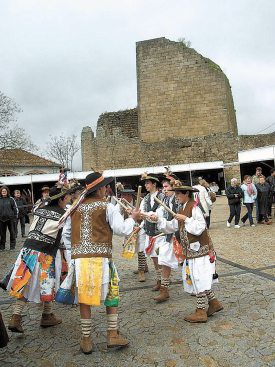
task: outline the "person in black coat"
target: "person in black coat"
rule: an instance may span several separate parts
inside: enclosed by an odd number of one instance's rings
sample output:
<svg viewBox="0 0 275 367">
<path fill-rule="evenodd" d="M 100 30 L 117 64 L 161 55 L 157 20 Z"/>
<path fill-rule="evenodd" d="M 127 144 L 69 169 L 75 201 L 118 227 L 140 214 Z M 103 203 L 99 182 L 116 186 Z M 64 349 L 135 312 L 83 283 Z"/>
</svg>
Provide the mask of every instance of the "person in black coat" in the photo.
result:
<svg viewBox="0 0 275 367">
<path fill-rule="evenodd" d="M 227 227 L 230 227 L 232 219 L 235 217 L 235 228 L 240 228 L 239 224 L 241 209 L 241 200 L 243 195 L 241 187 L 238 185 L 238 181 L 236 178 L 232 178 L 231 183 L 231 184 L 226 190 L 226 195 L 228 199 L 228 203 L 230 208 L 230 214 L 227 223 Z"/>
<path fill-rule="evenodd" d="M 10 249 L 15 249 L 16 238 L 15 229 L 15 223 L 17 219 L 18 210 L 14 199 L 10 196 L 10 192 L 7 186 L 2 186 L 0 189 L 0 250 L 5 250 L 7 228 L 9 229 L 10 235 Z"/>
<path fill-rule="evenodd" d="M 270 171 L 270 176 L 269 176 L 266 178 L 266 182 L 270 185 L 271 189 L 270 194 L 268 206 L 268 216 L 271 217 L 272 208 L 272 204 L 275 203 L 275 168 L 272 168 Z"/>
<path fill-rule="evenodd" d="M 26 216 L 28 212 L 27 202 L 25 198 L 21 196 L 21 194 L 20 190 L 15 190 L 14 193 L 14 197 L 18 210 L 18 218 L 16 223 L 15 224 L 15 228 L 16 238 L 18 235 L 18 222 L 20 222 L 21 230 L 21 235 L 22 237 L 26 237 L 25 234 L 25 222 Z"/>
<path fill-rule="evenodd" d="M 259 182 L 256 186 L 258 194 L 258 199 L 259 215 L 259 219 L 258 223 L 263 224 L 269 224 L 273 223 L 268 219 L 268 206 L 270 198 L 271 187 L 270 186 L 266 181 L 264 176 L 262 174 L 259 178 Z"/>
</svg>

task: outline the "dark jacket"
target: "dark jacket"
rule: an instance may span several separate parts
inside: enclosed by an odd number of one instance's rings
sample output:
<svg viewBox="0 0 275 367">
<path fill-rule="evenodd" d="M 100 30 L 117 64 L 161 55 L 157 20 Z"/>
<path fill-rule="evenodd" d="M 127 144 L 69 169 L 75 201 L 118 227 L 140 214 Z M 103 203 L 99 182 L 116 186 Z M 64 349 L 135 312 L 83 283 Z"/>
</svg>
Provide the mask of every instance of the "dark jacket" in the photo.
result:
<svg viewBox="0 0 275 367">
<path fill-rule="evenodd" d="M 27 201 L 22 197 L 18 198 L 14 198 L 15 201 L 18 209 L 18 218 L 23 218 L 28 212 L 27 205 Z"/>
<path fill-rule="evenodd" d="M 258 204 L 259 214 L 265 215 L 267 212 L 267 208 L 269 200 L 270 190 L 271 190 L 270 185 L 266 182 L 263 184 L 256 184 L 256 186 L 258 194 L 257 198 L 258 200 Z"/>
<path fill-rule="evenodd" d="M 243 198 L 243 193 L 241 187 L 239 186 L 233 187 L 235 186 L 229 186 L 226 190 L 226 195 L 228 199 L 228 203 L 229 205 L 233 205 L 240 204 L 241 202 L 242 196 Z"/>
<path fill-rule="evenodd" d="M 17 217 L 17 211 L 18 213 L 17 207 L 15 201 L 12 197 L 0 197 L 0 221 L 5 222 L 11 220 L 15 220 Z"/>
<path fill-rule="evenodd" d="M 270 191 L 272 192 L 270 193 L 274 195 L 275 193 L 275 176 L 270 176 L 266 178 L 266 182 L 270 185 L 271 189 Z"/>
</svg>

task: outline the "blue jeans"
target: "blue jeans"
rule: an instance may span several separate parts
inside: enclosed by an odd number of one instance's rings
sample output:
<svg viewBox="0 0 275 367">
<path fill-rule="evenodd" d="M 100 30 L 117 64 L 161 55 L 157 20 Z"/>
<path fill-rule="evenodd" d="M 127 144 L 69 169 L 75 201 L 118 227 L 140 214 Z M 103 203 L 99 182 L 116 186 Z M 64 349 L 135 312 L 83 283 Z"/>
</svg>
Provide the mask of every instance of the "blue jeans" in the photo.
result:
<svg viewBox="0 0 275 367">
<path fill-rule="evenodd" d="M 245 203 L 246 209 L 247 207 L 247 212 L 241 219 L 241 220 L 244 224 L 248 218 L 251 226 L 253 223 L 253 219 L 252 215 L 253 209 L 253 203 Z"/>
</svg>

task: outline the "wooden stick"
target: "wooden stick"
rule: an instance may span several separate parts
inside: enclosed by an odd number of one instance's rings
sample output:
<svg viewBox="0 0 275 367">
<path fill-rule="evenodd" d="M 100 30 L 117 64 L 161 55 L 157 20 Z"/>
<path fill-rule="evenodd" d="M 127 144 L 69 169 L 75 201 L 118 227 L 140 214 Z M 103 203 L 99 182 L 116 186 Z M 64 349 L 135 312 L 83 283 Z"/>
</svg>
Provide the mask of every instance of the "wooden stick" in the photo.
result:
<svg viewBox="0 0 275 367">
<path fill-rule="evenodd" d="M 139 209 L 140 205 L 141 198 L 141 194 L 142 186 L 138 186 L 138 189 L 136 203 L 136 209 Z"/>
<path fill-rule="evenodd" d="M 130 208 L 128 208 L 115 196 L 112 196 L 112 197 L 122 208 L 126 210 Z"/>
<path fill-rule="evenodd" d="M 131 209 L 135 209 L 135 207 L 124 198 L 121 198 L 121 200 L 124 204 L 128 205 Z"/>
<path fill-rule="evenodd" d="M 168 212 L 174 216 L 177 214 L 174 212 L 166 205 L 160 200 L 156 197 L 153 199 L 160 205 Z"/>
<path fill-rule="evenodd" d="M 165 235 L 165 233 L 161 233 L 155 236 L 152 237 L 155 239 Z"/>
</svg>

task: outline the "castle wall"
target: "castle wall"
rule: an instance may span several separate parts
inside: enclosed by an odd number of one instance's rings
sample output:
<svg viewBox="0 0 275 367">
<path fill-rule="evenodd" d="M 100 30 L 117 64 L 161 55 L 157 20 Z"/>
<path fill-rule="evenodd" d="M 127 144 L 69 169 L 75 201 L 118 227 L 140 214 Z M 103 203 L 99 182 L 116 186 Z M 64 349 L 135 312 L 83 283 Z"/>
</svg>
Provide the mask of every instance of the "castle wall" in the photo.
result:
<svg viewBox="0 0 275 367">
<path fill-rule="evenodd" d="M 190 137 L 205 136 L 215 133 L 224 133 L 231 132 L 237 135 L 237 127 L 233 100 L 228 79 L 217 64 L 197 53 L 194 49 L 188 48 L 181 42 L 174 42 L 164 38 L 145 41 L 137 42 L 136 52 L 137 62 L 137 85 L 139 128 L 139 138 L 146 142 L 162 141 L 176 136 L 183 137 Z"/>
</svg>

